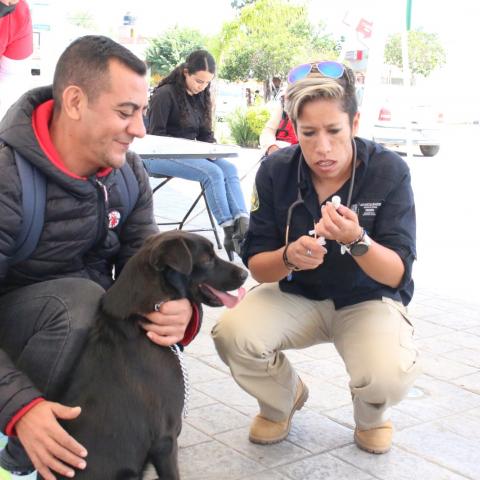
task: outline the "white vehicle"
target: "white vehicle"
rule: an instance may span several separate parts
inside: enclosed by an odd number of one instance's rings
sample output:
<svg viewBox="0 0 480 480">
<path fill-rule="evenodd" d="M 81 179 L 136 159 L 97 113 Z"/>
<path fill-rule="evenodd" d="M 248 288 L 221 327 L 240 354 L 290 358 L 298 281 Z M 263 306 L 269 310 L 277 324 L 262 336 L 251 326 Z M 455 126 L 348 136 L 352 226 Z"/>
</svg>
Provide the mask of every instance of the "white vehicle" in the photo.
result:
<svg viewBox="0 0 480 480">
<path fill-rule="evenodd" d="M 423 155 L 430 157 L 436 155 L 440 148 L 441 133 L 443 122 L 443 115 L 433 104 L 426 93 L 412 88 L 407 99 L 407 91 L 400 85 L 381 85 L 375 96 L 378 114 L 373 129 L 373 140 L 388 147 L 399 147 L 407 144 L 407 136 L 410 135 L 413 144 L 419 147 Z"/>
</svg>

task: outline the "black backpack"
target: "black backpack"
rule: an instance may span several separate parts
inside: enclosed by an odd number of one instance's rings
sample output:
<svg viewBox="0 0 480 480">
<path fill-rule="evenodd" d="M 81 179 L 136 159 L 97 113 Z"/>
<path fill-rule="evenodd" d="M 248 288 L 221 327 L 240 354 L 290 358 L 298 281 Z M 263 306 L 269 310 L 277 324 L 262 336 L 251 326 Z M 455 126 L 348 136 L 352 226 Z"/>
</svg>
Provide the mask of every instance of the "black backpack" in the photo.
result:
<svg viewBox="0 0 480 480">
<path fill-rule="evenodd" d="M 21 182 L 22 190 L 22 206 L 23 210 L 22 227 L 20 234 L 17 238 L 15 252 L 13 256 L 9 258 L 9 266 L 26 259 L 32 254 L 36 247 L 43 229 L 45 212 L 46 198 L 46 186 L 47 182 L 44 174 L 40 171 L 31 163 L 15 150 L 14 151 L 15 159 Z M 126 162 L 119 171 L 118 180 L 117 184 L 119 188 L 122 199 L 122 203 L 126 206 L 126 210 L 120 221 L 120 225 L 126 219 L 133 209 L 137 201 L 139 194 L 139 190 L 138 181 L 129 164 Z"/>
</svg>

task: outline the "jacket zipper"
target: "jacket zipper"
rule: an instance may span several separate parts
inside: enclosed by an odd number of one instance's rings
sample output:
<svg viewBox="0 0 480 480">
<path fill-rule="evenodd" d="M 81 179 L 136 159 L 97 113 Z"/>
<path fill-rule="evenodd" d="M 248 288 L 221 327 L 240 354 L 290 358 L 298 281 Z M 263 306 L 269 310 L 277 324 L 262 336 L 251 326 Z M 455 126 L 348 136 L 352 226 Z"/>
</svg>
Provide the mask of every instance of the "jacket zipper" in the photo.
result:
<svg viewBox="0 0 480 480">
<path fill-rule="evenodd" d="M 97 233 L 94 245 L 98 245 L 105 235 L 108 228 L 108 220 L 107 216 L 108 206 L 108 202 L 109 200 L 107 187 L 97 178 L 95 178 L 95 182 L 97 189 L 98 193 L 99 213 L 99 220 L 98 224 Z"/>
</svg>

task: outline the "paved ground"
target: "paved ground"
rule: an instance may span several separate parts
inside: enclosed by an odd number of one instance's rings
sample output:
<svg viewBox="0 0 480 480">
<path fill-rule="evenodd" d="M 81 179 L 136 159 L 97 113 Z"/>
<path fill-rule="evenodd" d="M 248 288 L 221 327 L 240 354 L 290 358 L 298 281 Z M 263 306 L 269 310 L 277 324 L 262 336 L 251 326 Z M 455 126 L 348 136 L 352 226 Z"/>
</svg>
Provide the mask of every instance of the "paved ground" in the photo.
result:
<svg viewBox="0 0 480 480">
<path fill-rule="evenodd" d="M 359 451 L 353 444 L 353 418 L 347 376 L 339 356 L 331 345 L 326 344 L 287 354 L 309 387 L 310 397 L 305 407 L 294 416 L 292 431 L 287 440 L 275 446 L 259 446 L 249 443 L 247 437 L 250 420 L 257 412 L 256 402 L 237 386 L 216 354 L 209 332 L 221 313 L 220 309 L 206 308 L 202 331 L 187 351 L 186 357 L 192 388 L 188 417 L 185 421 L 180 440 L 180 467 L 182 480 L 285 480 L 356 479 L 409 480 L 415 478 L 430 480 L 480 479 L 480 329 L 480 304 L 478 299 L 468 302 L 463 299 L 448 298 L 429 289 L 428 278 L 419 278 L 417 290 L 410 311 L 414 319 L 418 346 L 423 358 L 424 372 L 407 398 L 392 411 L 396 432 L 393 449 L 387 455 L 375 456 Z M 156 211 L 167 211 L 170 218 L 179 218 L 197 191 L 197 186 L 188 181 L 176 180 L 156 194 Z M 249 197 L 258 153 L 245 150 L 237 163 L 242 175 L 247 174 L 244 182 L 245 197 Z M 209 224 L 204 212 L 192 222 L 200 226 Z M 248 287 L 255 282 L 249 279 Z"/>
</svg>

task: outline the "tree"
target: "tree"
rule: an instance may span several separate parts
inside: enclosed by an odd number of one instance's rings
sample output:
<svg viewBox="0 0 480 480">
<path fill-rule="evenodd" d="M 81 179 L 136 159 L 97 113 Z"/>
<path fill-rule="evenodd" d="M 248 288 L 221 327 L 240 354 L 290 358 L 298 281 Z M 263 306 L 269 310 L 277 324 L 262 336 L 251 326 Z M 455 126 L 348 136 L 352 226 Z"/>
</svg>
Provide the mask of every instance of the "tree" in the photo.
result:
<svg viewBox="0 0 480 480">
<path fill-rule="evenodd" d="M 207 41 L 206 37 L 197 30 L 189 28 L 180 28 L 176 26 L 166 31 L 162 36 L 150 40 L 150 44 L 146 52 L 146 60 L 151 68 L 153 74 L 165 76 L 178 65 L 183 62 L 190 53 L 197 49 L 205 48 Z"/>
<path fill-rule="evenodd" d="M 412 30 L 408 32 L 408 45 L 409 67 L 411 72 L 415 75 L 429 76 L 434 69 L 445 64 L 446 58 L 445 51 L 436 33 L 429 33 L 418 30 Z M 401 37 L 400 32 L 389 37 L 386 44 L 384 53 L 385 63 L 402 68 L 402 60 Z"/>
<path fill-rule="evenodd" d="M 249 5 L 255 2 L 257 0 L 231 0 L 231 7 L 234 9 L 241 10 L 244 6 Z"/>
<path fill-rule="evenodd" d="M 89 30 L 95 30 L 98 28 L 94 18 L 93 14 L 88 11 L 78 10 L 68 15 L 68 21 L 73 25 Z"/>
<path fill-rule="evenodd" d="M 222 48 L 219 56 L 220 60 L 220 76 L 228 80 L 245 80 L 253 78 L 264 82 L 265 98 L 269 97 L 270 79 L 274 76 L 285 77 L 291 67 L 299 63 L 315 58 L 325 57 L 332 58 L 338 55 L 338 45 L 330 36 L 325 34 L 323 25 L 312 25 L 308 18 L 308 12 L 305 6 L 288 0 L 257 0 L 252 3 L 244 6 L 240 11 L 238 18 L 224 25 L 223 29 L 220 35 Z"/>
</svg>

